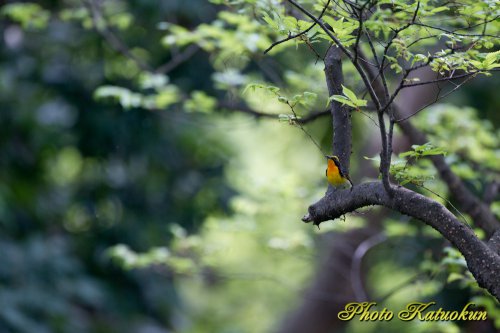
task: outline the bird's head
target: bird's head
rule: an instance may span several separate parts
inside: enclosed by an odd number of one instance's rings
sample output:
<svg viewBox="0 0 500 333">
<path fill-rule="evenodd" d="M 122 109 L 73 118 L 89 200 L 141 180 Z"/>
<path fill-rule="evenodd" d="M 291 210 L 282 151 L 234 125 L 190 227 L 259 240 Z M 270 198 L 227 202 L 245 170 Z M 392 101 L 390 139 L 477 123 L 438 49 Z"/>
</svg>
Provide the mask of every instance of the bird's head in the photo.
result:
<svg viewBox="0 0 500 333">
<path fill-rule="evenodd" d="M 335 155 L 325 155 L 325 156 L 328 160 L 332 160 L 335 164 L 338 167 L 340 164 L 339 158 Z"/>
</svg>

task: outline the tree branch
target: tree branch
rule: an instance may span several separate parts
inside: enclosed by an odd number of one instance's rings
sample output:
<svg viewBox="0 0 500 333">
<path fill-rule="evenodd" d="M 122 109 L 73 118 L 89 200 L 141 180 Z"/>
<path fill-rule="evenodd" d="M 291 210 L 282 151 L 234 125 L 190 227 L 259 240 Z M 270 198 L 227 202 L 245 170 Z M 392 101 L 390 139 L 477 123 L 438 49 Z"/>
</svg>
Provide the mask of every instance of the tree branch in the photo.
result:
<svg viewBox="0 0 500 333">
<path fill-rule="evenodd" d="M 468 189 L 458 176 L 454 173 L 446 162 L 444 156 L 440 155 L 435 155 L 430 158 L 438 172 L 441 178 L 447 185 L 450 193 L 460 205 L 461 209 L 472 217 L 475 224 L 485 231 L 489 238 L 496 230 L 500 228 L 500 223 L 495 217 L 488 207 L 472 193 Z M 409 137 L 413 144 L 425 144 L 428 140 L 425 134 L 421 132 L 408 121 L 397 123 L 405 135 Z"/>
<path fill-rule="evenodd" d="M 342 166 L 345 168 L 346 172 L 349 171 L 352 142 L 351 121 L 351 108 L 344 106 L 340 103 L 336 101 L 331 101 L 330 105 L 330 109 L 332 117 L 333 135 L 333 141 L 332 146 L 333 150 L 333 154 L 338 156 Z M 342 93 L 343 76 L 341 58 L 341 53 L 339 49 L 335 47 L 330 47 L 325 58 L 325 74 L 328 90 L 330 96 L 343 94 Z"/>
<path fill-rule="evenodd" d="M 496 180 L 487 185 L 483 196 L 483 201 L 486 205 L 490 205 L 495 199 L 496 197 L 500 192 L 500 181 Z"/>
<path fill-rule="evenodd" d="M 460 88 L 471 79 L 474 77 L 470 76 L 469 76 L 462 82 L 457 85 L 451 90 L 447 92 L 443 95 L 440 95 L 440 91 L 436 96 L 436 98 L 432 101 L 421 107 L 415 111 L 408 115 L 403 117 L 396 120 L 395 121 L 396 123 L 405 121 L 414 116 L 423 110 L 432 105 L 436 103 L 440 100 L 445 98 Z"/>
<path fill-rule="evenodd" d="M 462 30 L 466 30 L 470 28 L 461 28 L 453 30 L 449 30 L 439 27 L 429 25 L 421 23 L 415 22 L 412 24 L 419 26 L 444 32 L 450 34 L 463 37 L 481 37 L 500 38 L 500 36 L 485 34 L 484 33 L 480 34 L 469 34 L 459 33 L 456 31 Z M 484 24 L 484 22 L 480 24 Z M 497 16 L 496 19 L 498 18 Z"/>
<path fill-rule="evenodd" d="M 402 84 L 400 89 L 398 89 L 393 93 L 394 98 L 390 97 L 392 101 L 396 96 L 398 91 L 402 89 L 411 87 L 424 85 L 436 83 L 446 81 L 456 80 L 459 79 L 477 75 L 480 71 L 475 71 L 473 72 L 469 72 L 453 76 L 453 74 L 450 76 L 436 79 L 428 81 L 411 83 L 412 84 Z"/>
<path fill-rule="evenodd" d="M 220 101 L 217 106 L 218 108 L 222 109 L 226 109 L 237 112 L 245 113 L 254 116 L 258 118 L 279 119 L 279 115 L 277 114 L 263 112 L 254 110 L 246 104 L 242 102 L 234 103 L 226 101 Z M 302 117 L 295 120 L 295 122 L 303 125 L 330 114 L 330 110 L 324 110 L 322 111 L 313 111 L 306 115 Z"/>
<path fill-rule="evenodd" d="M 377 95 L 375 93 L 368 79 L 366 74 L 363 69 L 357 61 L 354 61 L 354 57 L 349 51 L 331 31 L 327 28 L 325 24 L 296 2 L 293 0 L 287 0 L 289 2 L 303 13 L 310 18 L 320 26 L 323 30 L 331 39 L 342 51 L 349 59 L 353 64 L 368 90 L 369 94 L 377 109 L 380 109 L 381 105 Z"/>
<path fill-rule="evenodd" d="M 182 63 L 186 61 L 196 54 L 196 52 L 200 49 L 198 45 L 194 44 L 192 44 L 180 53 L 172 58 L 171 60 L 165 63 L 154 70 L 155 73 L 162 74 L 166 74 L 168 73 L 177 67 Z"/>
<path fill-rule="evenodd" d="M 500 254 L 497 247 L 487 245 L 477 238 L 473 231 L 461 222 L 441 204 L 420 194 L 399 186 L 393 188 L 394 196 L 390 197 L 380 182 L 371 182 L 356 186 L 350 191 L 344 190 L 331 193 L 309 207 L 308 212 L 303 218 L 303 222 L 312 222 L 315 226 L 325 221 L 334 219 L 360 208 L 373 205 L 383 206 L 420 220 L 435 229 L 453 244 L 464 256 L 468 267 L 480 286 L 486 289 L 500 301 Z"/>
<path fill-rule="evenodd" d="M 484 230 L 488 236 L 491 236 L 496 230 L 500 228 L 500 223 L 487 206 L 478 199 L 465 185 L 461 180 L 451 169 L 442 155 L 436 155 L 430 158 L 439 173 L 442 180 L 447 184 L 449 192 L 465 212 L 471 216 L 475 222 L 475 224 Z M 408 120 L 404 122 L 399 122 L 398 125 L 404 134 L 415 144 L 424 144 L 429 141 L 425 134 L 412 125 Z M 365 65 L 364 67 L 373 83 L 375 91 L 384 91 L 380 79 L 376 79 L 376 74 L 371 67 Z M 400 109 L 394 104 L 394 113 L 396 118 L 404 118 Z"/>
<path fill-rule="evenodd" d="M 276 46 L 287 41 L 294 39 L 303 35 L 310 31 L 317 24 L 315 21 L 310 27 L 303 31 L 294 35 L 290 34 L 289 35 L 288 37 L 273 43 L 262 53 L 266 54 L 270 51 Z M 318 19 L 319 20 L 322 18 L 331 1 L 332 0 L 328 0 L 322 11 L 319 16 Z"/>
<path fill-rule="evenodd" d="M 152 72 L 152 68 L 146 63 L 134 55 L 125 43 L 109 28 L 108 24 L 105 19 L 98 4 L 93 0 L 82 0 L 84 4 L 90 12 L 93 26 L 96 31 L 102 36 L 115 51 L 122 54 L 126 57 L 133 61 L 141 70 L 146 71 Z M 100 19 L 103 22 L 100 25 Z"/>
</svg>

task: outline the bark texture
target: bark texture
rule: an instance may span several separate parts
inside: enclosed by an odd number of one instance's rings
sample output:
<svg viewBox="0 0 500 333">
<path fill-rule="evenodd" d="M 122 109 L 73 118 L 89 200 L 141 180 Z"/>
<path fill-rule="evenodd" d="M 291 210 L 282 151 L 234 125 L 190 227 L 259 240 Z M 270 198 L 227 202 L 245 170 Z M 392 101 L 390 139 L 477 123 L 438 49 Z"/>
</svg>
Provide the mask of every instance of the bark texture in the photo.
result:
<svg viewBox="0 0 500 333">
<path fill-rule="evenodd" d="M 394 196 L 389 196 L 380 182 L 370 182 L 355 186 L 352 191 L 346 190 L 330 193 L 309 207 L 307 215 L 303 217 L 303 222 L 313 222 L 316 226 L 325 221 L 334 219 L 360 208 L 373 205 L 381 205 L 409 216 L 419 219 L 435 229 L 453 244 L 464 256 L 468 267 L 480 286 L 486 289 L 500 301 L 500 256 L 495 242 L 490 243 L 491 247 L 479 240 L 472 230 L 460 221 L 442 205 L 431 199 L 403 187 L 394 187 Z"/>
</svg>

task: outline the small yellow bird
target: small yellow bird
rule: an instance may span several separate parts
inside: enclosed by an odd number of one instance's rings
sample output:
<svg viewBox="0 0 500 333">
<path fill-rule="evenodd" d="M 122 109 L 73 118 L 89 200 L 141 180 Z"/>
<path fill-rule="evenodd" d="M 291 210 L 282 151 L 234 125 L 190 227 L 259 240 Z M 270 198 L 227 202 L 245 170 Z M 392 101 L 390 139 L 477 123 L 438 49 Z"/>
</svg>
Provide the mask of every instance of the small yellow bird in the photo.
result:
<svg viewBox="0 0 500 333">
<path fill-rule="evenodd" d="M 349 181 L 352 190 L 353 185 L 354 186 L 348 174 L 341 165 L 338 157 L 334 155 L 332 156 L 326 155 L 328 165 L 326 171 L 326 176 L 329 183 L 334 187 L 339 187 Z"/>
</svg>

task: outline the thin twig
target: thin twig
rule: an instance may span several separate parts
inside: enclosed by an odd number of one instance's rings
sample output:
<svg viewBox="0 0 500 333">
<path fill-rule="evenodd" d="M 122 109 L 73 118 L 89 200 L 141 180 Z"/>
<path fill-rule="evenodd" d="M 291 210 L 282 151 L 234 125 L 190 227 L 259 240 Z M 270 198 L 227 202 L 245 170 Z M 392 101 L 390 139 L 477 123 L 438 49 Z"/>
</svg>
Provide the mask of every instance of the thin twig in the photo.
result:
<svg viewBox="0 0 500 333">
<path fill-rule="evenodd" d="M 153 71 L 151 67 L 133 54 L 133 53 L 123 41 L 110 29 L 108 24 L 98 4 L 93 0 L 82 0 L 83 4 L 84 4 L 91 14 L 91 17 L 94 29 L 108 42 L 111 47 L 131 60 L 142 70 L 151 72 Z M 99 24 L 99 20 L 101 20 L 103 24 Z"/>
<path fill-rule="evenodd" d="M 437 94 L 435 100 L 432 101 L 423 106 L 406 117 L 395 120 L 396 124 L 397 123 L 405 121 L 414 116 L 423 110 L 432 105 L 445 98 L 457 90 L 466 83 L 474 77 L 471 76 L 466 78 L 463 82 L 459 84 L 454 88 L 446 93 L 444 95 L 440 96 L 440 92 Z"/>
<path fill-rule="evenodd" d="M 470 34 L 458 33 L 457 31 L 461 30 L 465 30 L 469 28 L 461 28 L 454 30 L 449 30 L 439 27 L 429 25 L 421 23 L 415 22 L 414 25 L 420 26 L 435 30 L 442 31 L 449 34 L 464 37 L 488 37 L 498 39 L 500 38 L 500 36 L 485 34 Z M 483 24 L 485 23 L 480 23 Z"/>
<path fill-rule="evenodd" d="M 196 54 L 196 53 L 199 49 L 199 46 L 195 44 L 192 44 L 180 53 L 172 58 L 171 60 L 155 69 L 154 72 L 160 74 L 166 74 L 168 73 L 177 67 L 182 63 L 186 61 Z"/>
<path fill-rule="evenodd" d="M 316 146 L 323 156 L 325 155 L 321 147 L 311 135 L 308 131 L 306 131 L 302 124 L 294 121 L 292 121 L 292 124 L 297 124 L 300 129 L 304 132 L 313 143 Z M 294 109 L 294 106 L 287 101 L 287 104 L 290 108 L 296 120 L 298 117 Z"/>
<path fill-rule="evenodd" d="M 448 203 L 462 218 L 467 226 L 472 230 L 472 228 L 471 226 L 464 215 L 447 199 L 440 195 L 434 191 L 428 188 L 421 184 L 414 184 L 428 191 L 437 196 Z"/>
<path fill-rule="evenodd" d="M 371 98 L 375 104 L 378 110 L 381 105 L 377 96 L 373 90 L 373 87 L 371 86 L 366 74 L 361 67 L 358 62 L 355 62 L 353 56 L 349 51 L 331 31 L 325 25 L 322 21 L 317 19 L 314 15 L 304 8 L 299 4 L 293 0 L 286 0 L 289 2 L 319 25 L 323 30 L 331 39 L 342 51 L 349 59 L 353 64 L 363 81 L 370 93 Z"/>
<path fill-rule="evenodd" d="M 310 27 L 303 31 L 294 35 L 293 36 L 290 32 L 287 38 L 275 42 L 268 47 L 264 52 L 264 54 L 266 54 L 270 51 L 276 46 L 287 41 L 294 39 L 303 35 L 309 32 L 317 23 L 315 21 Z M 317 19 L 321 19 L 326 11 L 331 1 L 332 0 L 328 0 L 322 11 Z"/>
</svg>

